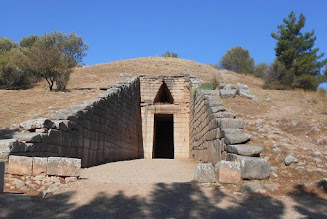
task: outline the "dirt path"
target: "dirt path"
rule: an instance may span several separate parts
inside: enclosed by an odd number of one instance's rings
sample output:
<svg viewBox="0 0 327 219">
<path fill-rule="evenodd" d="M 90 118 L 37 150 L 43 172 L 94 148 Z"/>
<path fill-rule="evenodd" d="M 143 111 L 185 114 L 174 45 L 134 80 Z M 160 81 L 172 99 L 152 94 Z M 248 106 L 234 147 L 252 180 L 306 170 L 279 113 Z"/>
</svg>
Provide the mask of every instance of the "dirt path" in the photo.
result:
<svg viewBox="0 0 327 219">
<path fill-rule="evenodd" d="M 232 192 L 236 189 L 232 187 L 205 187 L 192 184 L 193 176 L 196 162 L 188 160 L 135 160 L 111 163 L 82 170 L 82 179 L 61 189 L 61 191 L 50 198 L 42 199 L 20 195 L 6 194 L 0 195 L 0 218 L 132 218 L 295 218 L 305 215 L 311 218 L 327 218 L 327 201 L 309 194 L 305 194 L 274 197 L 267 195 L 248 196 Z"/>
</svg>

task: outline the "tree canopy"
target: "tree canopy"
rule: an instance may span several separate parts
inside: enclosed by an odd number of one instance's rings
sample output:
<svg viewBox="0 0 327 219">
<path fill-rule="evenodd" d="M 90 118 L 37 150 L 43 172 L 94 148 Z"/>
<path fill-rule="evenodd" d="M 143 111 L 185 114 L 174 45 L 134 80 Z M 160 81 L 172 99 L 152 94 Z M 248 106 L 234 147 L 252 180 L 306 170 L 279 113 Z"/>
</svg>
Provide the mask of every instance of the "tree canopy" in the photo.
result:
<svg viewBox="0 0 327 219">
<path fill-rule="evenodd" d="M 221 67 L 225 69 L 239 73 L 252 74 L 254 70 L 254 59 L 250 57 L 249 51 L 243 48 L 238 46 L 239 47 L 234 47 L 230 50 L 227 51 L 223 57 L 220 62 Z"/>
<path fill-rule="evenodd" d="M 54 32 L 46 34 L 42 36 L 33 35 L 23 38 L 19 44 L 8 38 L 0 38 L 0 87 L 9 89 L 18 88 L 24 88 L 41 79 L 45 79 L 49 85 L 49 89 L 52 90 L 55 83 L 58 90 L 64 90 L 66 86 L 73 68 L 83 63 L 82 60 L 86 55 L 85 51 L 89 48 L 83 41 L 81 37 L 77 35 L 73 32 L 69 34 L 54 31 Z"/>
<path fill-rule="evenodd" d="M 166 52 L 161 56 L 163 57 L 167 57 L 178 58 L 178 57 L 177 53 L 166 51 L 168 52 Z"/>
<path fill-rule="evenodd" d="M 288 17 L 283 19 L 284 24 L 278 26 L 278 31 L 271 34 L 273 38 L 277 40 L 277 44 L 275 49 L 277 61 L 285 66 L 285 73 L 289 79 L 288 83 L 283 82 L 287 87 L 292 88 L 317 89 L 319 84 L 326 80 L 326 77 L 321 74 L 321 68 L 327 64 L 327 59 L 322 59 L 325 53 L 318 54 L 319 48 L 314 48 L 314 43 L 316 39 L 314 35 L 314 30 L 304 33 L 300 32 L 305 25 L 306 20 L 303 14 L 300 14 L 299 19 L 297 19 L 294 12 L 291 12 Z M 284 77 L 280 77 L 282 81 Z"/>
</svg>

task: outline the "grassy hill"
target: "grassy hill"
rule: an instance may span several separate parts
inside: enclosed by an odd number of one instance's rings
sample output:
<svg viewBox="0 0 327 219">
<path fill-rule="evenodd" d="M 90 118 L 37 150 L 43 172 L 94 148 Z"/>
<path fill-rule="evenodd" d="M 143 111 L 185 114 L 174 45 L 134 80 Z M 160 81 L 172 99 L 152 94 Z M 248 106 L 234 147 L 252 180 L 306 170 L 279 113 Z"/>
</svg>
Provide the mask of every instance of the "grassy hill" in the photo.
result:
<svg viewBox="0 0 327 219">
<path fill-rule="evenodd" d="M 323 92 L 286 91 L 266 90 L 262 89 L 263 81 L 248 75 L 243 75 L 227 71 L 218 70 L 210 66 L 187 60 L 172 58 L 146 57 L 119 61 L 76 69 L 72 74 L 66 92 L 49 92 L 44 82 L 37 84 L 34 88 L 26 90 L 0 90 L 0 129 L 7 127 L 14 123 L 19 123 L 29 119 L 48 116 L 51 111 L 68 107 L 72 104 L 82 102 L 96 96 L 99 91 L 99 87 L 120 81 L 120 73 L 129 73 L 135 75 L 173 75 L 183 73 L 189 73 L 205 80 L 209 80 L 215 75 L 220 82 L 239 83 L 247 84 L 252 93 L 258 97 L 257 101 L 239 97 L 224 100 L 225 105 L 233 111 L 240 118 L 247 120 L 249 124 L 247 131 L 253 135 L 252 143 L 266 146 L 262 156 L 267 156 L 272 166 L 277 166 L 279 177 L 269 181 L 284 186 L 278 193 L 288 192 L 296 185 L 307 183 L 309 189 L 315 190 L 315 182 L 327 175 L 327 95 Z M 302 167 L 296 169 L 297 165 L 286 167 L 283 163 L 284 159 L 288 154 L 292 154 L 298 158 Z"/>
</svg>

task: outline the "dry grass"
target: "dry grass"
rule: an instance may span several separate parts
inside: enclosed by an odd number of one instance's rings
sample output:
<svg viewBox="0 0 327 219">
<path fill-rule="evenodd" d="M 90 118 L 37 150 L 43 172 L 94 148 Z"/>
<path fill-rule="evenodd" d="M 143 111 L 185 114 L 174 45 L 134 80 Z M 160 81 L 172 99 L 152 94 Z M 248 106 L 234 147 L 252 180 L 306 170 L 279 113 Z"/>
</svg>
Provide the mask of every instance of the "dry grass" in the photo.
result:
<svg viewBox="0 0 327 219">
<path fill-rule="evenodd" d="M 10 127 L 11 124 L 17 124 L 29 119 L 49 116 L 50 110 L 56 110 L 69 107 L 74 103 L 81 103 L 91 98 L 96 96 L 99 91 L 99 87 L 114 83 L 121 80 L 120 73 L 129 73 L 135 75 L 172 75 L 184 73 L 188 73 L 193 74 L 207 80 L 213 77 L 214 74 L 218 75 L 220 71 L 212 67 L 187 60 L 172 58 L 146 57 L 119 61 L 87 67 L 79 68 L 74 71 L 68 84 L 66 92 L 49 92 L 45 83 L 41 82 L 32 89 L 15 91 L 9 90 L 0 90 L 0 128 Z"/>
</svg>

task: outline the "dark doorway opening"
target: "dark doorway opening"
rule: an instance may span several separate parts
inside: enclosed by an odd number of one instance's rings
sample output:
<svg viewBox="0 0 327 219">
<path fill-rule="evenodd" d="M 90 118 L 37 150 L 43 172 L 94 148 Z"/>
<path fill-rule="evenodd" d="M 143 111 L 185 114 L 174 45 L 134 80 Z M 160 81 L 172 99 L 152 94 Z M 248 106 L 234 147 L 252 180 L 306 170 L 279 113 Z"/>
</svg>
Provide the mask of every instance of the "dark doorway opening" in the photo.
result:
<svg viewBox="0 0 327 219">
<path fill-rule="evenodd" d="M 154 117 L 154 143 L 153 154 L 153 158 L 164 158 L 173 159 L 174 157 L 174 147 L 173 126 L 173 115 L 171 114 L 155 114 Z"/>
</svg>

